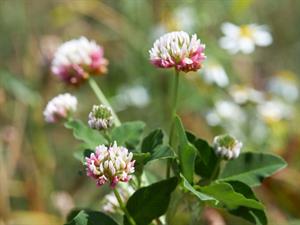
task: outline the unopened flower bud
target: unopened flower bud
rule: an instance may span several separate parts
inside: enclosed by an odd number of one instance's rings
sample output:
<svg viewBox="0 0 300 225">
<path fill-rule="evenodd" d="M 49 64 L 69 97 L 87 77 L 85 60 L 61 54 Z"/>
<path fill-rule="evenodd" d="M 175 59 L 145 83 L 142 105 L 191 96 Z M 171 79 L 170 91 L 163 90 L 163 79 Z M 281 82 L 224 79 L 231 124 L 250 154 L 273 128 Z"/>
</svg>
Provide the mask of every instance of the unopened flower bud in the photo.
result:
<svg viewBox="0 0 300 225">
<path fill-rule="evenodd" d="M 243 144 L 233 137 L 227 134 L 223 135 L 220 135 L 215 137 L 213 141 L 213 145 L 216 155 L 224 159 L 229 160 L 237 158 L 239 155 Z"/>
<path fill-rule="evenodd" d="M 113 123 L 113 120 L 112 109 L 106 106 L 101 104 L 102 105 L 94 105 L 91 112 L 89 114 L 88 119 L 88 123 L 91 129 L 104 130 L 109 128 L 112 127 Z"/>
</svg>

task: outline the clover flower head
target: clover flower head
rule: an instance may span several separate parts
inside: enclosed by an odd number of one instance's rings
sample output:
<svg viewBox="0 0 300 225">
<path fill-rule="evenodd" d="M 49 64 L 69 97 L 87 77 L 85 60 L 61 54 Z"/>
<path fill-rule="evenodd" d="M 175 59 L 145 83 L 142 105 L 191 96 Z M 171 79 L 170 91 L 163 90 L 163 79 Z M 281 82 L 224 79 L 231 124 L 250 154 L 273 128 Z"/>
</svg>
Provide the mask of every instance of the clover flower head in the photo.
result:
<svg viewBox="0 0 300 225">
<path fill-rule="evenodd" d="M 177 71 L 181 71 L 186 72 L 199 70 L 202 66 L 202 62 L 204 61 L 206 57 L 204 53 L 205 45 L 201 44 L 196 34 L 191 36 L 187 33 L 183 31 L 177 31 L 165 34 L 155 41 L 153 46 L 151 50 L 149 51 L 150 55 L 150 60 L 152 64 L 158 67 L 163 68 L 169 68 L 174 67 Z"/>
<path fill-rule="evenodd" d="M 113 123 L 112 109 L 111 108 L 101 104 L 102 105 L 94 105 L 91 112 L 89 114 L 88 119 L 88 123 L 91 129 L 104 130 L 109 128 L 112 127 Z"/>
<path fill-rule="evenodd" d="M 121 146 L 117 146 L 116 142 L 111 146 L 107 147 L 104 145 L 100 145 L 95 149 L 95 153 L 91 153 L 90 157 L 86 157 L 85 165 L 86 165 L 87 176 L 88 176 L 96 180 L 98 185 L 100 186 L 108 182 L 113 189 L 116 186 L 118 182 L 127 182 L 131 179 L 133 174 L 135 170 L 134 165 L 136 160 L 132 160 L 133 154 L 129 152 L 127 148 Z"/>
<path fill-rule="evenodd" d="M 54 56 L 51 69 L 53 74 L 57 76 L 66 83 L 73 85 L 78 85 L 85 81 L 90 75 L 99 75 L 104 74 L 107 70 L 108 61 L 104 57 L 104 52 L 101 46 L 97 45 L 95 41 L 89 41 L 86 37 L 81 37 L 81 38 L 68 41 L 62 44 L 57 50 Z"/>
<path fill-rule="evenodd" d="M 66 118 L 77 110 L 77 98 L 68 93 L 64 93 L 66 94 L 61 94 L 55 97 L 50 101 L 48 103 L 43 113 L 45 118 L 45 122 L 53 123 L 58 121 L 64 118 Z"/>
<path fill-rule="evenodd" d="M 213 141 L 213 145 L 216 155 L 217 155 L 221 158 L 228 160 L 234 159 L 238 157 L 239 155 L 243 144 L 233 137 L 227 134 L 223 135 L 220 135 L 215 137 Z"/>
<path fill-rule="evenodd" d="M 221 29 L 225 36 L 220 39 L 220 46 L 228 51 L 229 53 L 234 54 L 241 52 L 245 54 L 250 54 L 255 50 L 255 46 L 269 46 L 272 42 L 272 37 L 268 30 L 268 27 L 264 25 L 250 24 L 240 26 L 227 22 L 222 24 Z"/>
</svg>

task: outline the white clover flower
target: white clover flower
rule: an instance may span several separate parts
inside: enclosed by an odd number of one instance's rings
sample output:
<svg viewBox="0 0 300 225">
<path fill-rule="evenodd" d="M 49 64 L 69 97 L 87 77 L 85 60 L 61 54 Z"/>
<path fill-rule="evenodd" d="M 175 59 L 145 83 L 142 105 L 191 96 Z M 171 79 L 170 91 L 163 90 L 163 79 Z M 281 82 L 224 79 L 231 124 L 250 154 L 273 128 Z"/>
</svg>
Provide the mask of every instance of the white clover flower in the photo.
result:
<svg viewBox="0 0 300 225">
<path fill-rule="evenodd" d="M 112 114 L 112 110 L 111 108 L 101 104 L 102 105 L 94 105 L 91 112 L 89 113 L 88 120 L 88 124 L 90 128 L 100 130 L 104 130 L 109 128 L 113 126 L 114 119 Z"/>
<path fill-rule="evenodd" d="M 229 93 L 232 97 L 234 101 L 238 104 L 245 104 L 249 102 L 254 103 L 261 103 L 264 101 L 264 97 L 263 93 L 254 89 L 250 87 L 239 85 L 234 85 L 229 89 Z"/>
<path fill-rule="evenodd" d="M 64 119 L 76 111 L 77 107 L 77 98 L 68 93 L 64 93 L 66 94 L 61 94 L 55 97 L 50 101 L 48 103 L 43 113 L 45 118 L 46 122 L 53 123 L 58 121 L 64 118 Z"/>
<path fill-rule="evenodd" d="M 116 96 L 114 97 L 113 101 L 114 107 L 117 111 L 121 111 L 129 107 L 134 106 L 132 107 L 142 108 L 146 107 L 149 103 L 150 102 L 150 98 L 149 94 L 147 90 L 144 86 L 140 85 L 135 85 L 133 86 L 124 86 L 119 89 Z"/>
<path fill-rule="evenodd" d="M 153 48 L 149 51 L 150 55 L 150 60 L 152 64 L 158 67 L 165 68 L 169 68 L 174 67 L 178 71 L 182 71 L 186 72 L 199 70 L 202 66 L 202 62 L 204 61 L 206 57 L 204 53 L 205 45 L 201 44 L 196 34 L 195 34 L 190 37 L 189 34 L 183 31 L 177 31 L 175 32 L 171 32 L 164 35 L 154 42 Z"/>
<path fill-rule="evenodd" d="M 299 88 L 297 84 L 297 82 L 296 75 L 289 71 L 282 71 L 277 74 L 277 75 L 272 77 L 269 82 L 268 85 L 268 89 L 269 91 L 282 97 L 287 101 L 291 102 L 295 102 L 299 97 Z"/>
<path fill-rule="evenodd" d="M 87 176 L 97 180 L 97 185 L 101 186 L 107 182 L 111 184 L 110 185 L 113 189 L 117 184 L 119 182 L 127 182 L 131 179 L 133 174 L 135 170 L 134 166 L 135 160 L 132 160 L 133 154 L 129 152 L 127 148 L 121 146 L 117 146 L 116 142 L 111 146 L 107 147 L 104 145 L 100 145 L 95 149 L 95 153 L 91 153 L 90 157 L 86 157 L 85 165 L 86 165 Z"/>
<path fill-rule="evenodd" d="M 266 123 L 270 123 L 277 122 L 283 119 L 290 119 L 292 115 L 293 114 L 292 109 L 289 105 L 283 103 L 283 102 L 276 100 L 269 100 L 271 101 L 267 101 L 257 106 L 257 110 L 259 115 Z"/>
<path fill-rule="evenodd" d="M 213 141 L 213 145 L 216 155 L 224 159 L 229 160 L 237 158 L 239 155 L 243 144 L 233 137 L 227 134 L 223 135 L 220 135 L 215 137 Z"/>
<path fill-rule="evenodd" d="M 220 87 L 225 87 L 229 84 L 229 80 L 227 75 L 224 69 L 220 64 L 216 63 L 207 63 L 205 67 L 203 69 L 203 77 L 205 81 L 209 84 L 213 84 L 214 83 Z"/>
<path fill-rule="evenodd" d="M 89 41 L 86 37 L 81 37 L 81 38 L 68 41 L 64 43 L 59 47 L 54 56 L 52 63 L 52 73 L 68 84 L 78 85 L 87 79 L 91 75 L 99 75 L 103 74 L 107 71 L 107 67 L 108 61 L 104 58 L 104 54 L 102 46 L 97 45 L 95 41 Z"/>
<path fill-rule="evenodd" d="M 229 53 L 234 54 L 238 53 L 240 51 L 245 54 L 251 54 L 255 49 L 255 45 L 260 46 L 269 46 L 272 42 L 272 37 L 269 31 L 267 26 L 263 25 L 251 24 L 239 26 L 233 24 L 228 22 L 222 24 L 221 29 L 225 36 L 220 39 L 220 46 L 228 51 Z"/>
</svg>

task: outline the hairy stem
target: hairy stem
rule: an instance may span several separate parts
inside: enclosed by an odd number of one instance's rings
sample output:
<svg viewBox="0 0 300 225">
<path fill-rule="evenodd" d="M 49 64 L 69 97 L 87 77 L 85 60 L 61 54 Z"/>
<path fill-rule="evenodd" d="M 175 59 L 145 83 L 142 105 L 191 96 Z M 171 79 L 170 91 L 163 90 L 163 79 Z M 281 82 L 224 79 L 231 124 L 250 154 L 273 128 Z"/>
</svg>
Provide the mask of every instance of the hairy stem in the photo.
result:
<svg viewBox="0 0 300 225">
<path fill-rule="evenodd" d="M 97 84 L 95 80 L 93 78 L 89 78 L 88 81 L 90 86 L 101 103 L 112 109 L 112 114 L 114 118 L 114 122 L 116 126 L 120 126 L 121 124 L 121 123 L 118 117 L 114 111 L 110 104 L 103 93 L 100 88 Z"/>
<path fill-rule="evenodd" d="M 211 176 L 208 181 L 208 183 L 210 183 L 215 180 L 218 176 L 219 175 L 221 160 L 222 162 L 221 158 L 218 158 L 217 162 L 216 163 Z"/>
<path fill-rule="evenodd" d="M 174 121 L 176 114 L 178 98 L 179 79 L 179 70 L 178 72 L 175 68 L 175 74 L 173 92 L 172 99 L 172 103 L 171 108 L 172 106 L 171 115 L 171 122 L 169 134 L 169 142 L 170 146 L 172 145 L 174 128 Z M 166 176 L 168 179 L 170 176 L 171 167 L 172 159 L 169 159 L 167 163 L 167 167 Z"/>
<path fill-rule="evenodd" d="M 123 202 L 121 197 L 119 193 L 115 187 L 113 190 L 116 197 L 119 203 L 121 209 L 122 209 L 126 216 L 128 220 L 131 225 L 136 225 L 136 223 L 132 217 L 130 215 L 124 203 Z"/>
</svg>

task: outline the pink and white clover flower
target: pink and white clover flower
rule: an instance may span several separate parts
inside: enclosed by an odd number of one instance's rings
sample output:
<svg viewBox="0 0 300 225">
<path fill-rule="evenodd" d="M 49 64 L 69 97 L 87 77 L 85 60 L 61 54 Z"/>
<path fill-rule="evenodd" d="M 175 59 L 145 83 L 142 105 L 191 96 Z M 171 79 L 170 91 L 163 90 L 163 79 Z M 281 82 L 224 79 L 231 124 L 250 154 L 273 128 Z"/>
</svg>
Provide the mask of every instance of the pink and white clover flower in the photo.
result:
<svg viewBox="0 0 300 225">
<path fill-rule="evenodd" d="M 87 176 L 88 176 L 96 180 L 98 185 L 100 186 L 108 182 L 113 189 L 116 186 L 118 182 L 127 182 L 131 179 L 133 174 L 135 170 L 134 165 L 136 160 L 132 160 L 133 154 L 129 152 L 127 148 L 121 146 L 117 146 L 116 142 L 111 146 L 107 147 L 103 145 L 96 146 L 95 153 L 91 153 L 89 157 L 86 157 L 85 165 L 86 165 Z"/>
<path fill-rule="evenodd" d="M 57 122 L 62 119 L 66 118 L 70 115 L 76 111 L 78 102 L 76 97 L 68 93 L 64 93 L 66 94 L 61 94 L 55 97 L 50 101 L 48 103 L 43 113 L 45 118 L 45 121 L 51 123 Z"/>
<path fill-rule="evenodd" d="M 150 54 L 150 60 L 152 64 L 158 67 L 163 68 L 170 68 L 174 67 L 177 71 L 181 71 L 186 72 L 199 70 L 202 66 L 202 62 L 207 58 L 204 53 L 205 45 L 201 44 L 196 34 L 191 36 L 187 33 L 183 31 L 177 31 L 165 34 L 155 41 L 153 46 L 149 52 Z"/>
<path fill-rule="evenodd" d="M 81 37 L 78 39 L 74 39 L 66 42 L 61 45 L 57 50 L 54 56 L 51 69 L 53 74 L 57 76 L 66 83 L 73 85 L 78 85 L 87 79 L 91 75 L 100 75 L 105 74 L 107 70 L 108 60 L 104 58 L 104 52 L 102 47 L 98 45 L 95 41 L 89 41 L 86 37 Z"/>
</svg>

